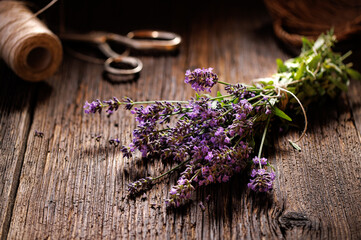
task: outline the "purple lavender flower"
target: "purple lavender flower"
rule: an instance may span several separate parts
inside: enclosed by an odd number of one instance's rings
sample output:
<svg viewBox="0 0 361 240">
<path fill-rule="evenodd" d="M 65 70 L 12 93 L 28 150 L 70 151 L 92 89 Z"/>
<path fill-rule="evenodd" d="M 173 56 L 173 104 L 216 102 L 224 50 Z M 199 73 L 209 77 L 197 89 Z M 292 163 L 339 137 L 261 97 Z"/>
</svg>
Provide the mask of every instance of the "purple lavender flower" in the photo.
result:
<svg viewBox="0 0 361 240">
<path fill-rule="evenodd" d="M 82 108 L 86 109 L 83 111 L 87 114 L 99 112 L 100 114 L 102 109 L 102 104 L 100 100 L 98 98 L 97 100 L 90 103 L 87 101 L 86 100 L 84 107 Z"/>
<path fill-rule="evenodd" d="M 275 177 L 275 173 L 273 172 L 269 172 L 264 169 L 259 169 L 257 170 L 253 169 L 251 176 L 253 179 L 250 180 L 250 183 L 248 183 L 248 188 L 252 189 L 253 191 L 260 192 L 267 192 L 273 189 L 273 184 Z"/>
<path fill-rule="evenodd" d="M 227 85 L 225 88 L 228 94 L 231 94 L 240 99 L 246 99 L 252 97 L 253 97 L 256 95 L 252 92 L 247 90 L 247 87 L 241 84 L 236 84 L 232 85 Z"/>
<path fill-rule="evenodd" d="M 133 100 L 128 97 L 124 97 L 123 99 L 124 103 L 126 103 L 125 107 L 127 110 L 131 110 L 134 105 L 134 104 Z"/>
<path fill-rule="evenodd" d="M 40 131 L 35 130 L 34 136 L 37 137 L 43 138 L 44 137 L 44 133 Z"/>
<path fill-rule="evenodd" d="M 115 111 L 116 111 L 121 103 L 116 97 L 112 97 L 114 98 L 107 101 L 103 101 L 103 104 L 109 108 L 105 111 L 110 115 Z"/>
<path fill-rule="evenodd" d="M 190 180 L 184 178 L 180 178 L 178 181 L 176 186 L 172 187 L 172 188 L 169 193 L 169 197 L 170 198 L 165 201 L 168 207 L 178 207 L 186 202 L 190 197 L 195 188 L 192 185 Z"/>
<path fill-rule="evenodd" d="M 211 88 L 218 82 L 218 78 L 217 74 L 213 73 L 213 68 L 203 69 L 198 68 L 193 71 L 187 70 L 185 76 L 185 83 L 190 84 L 194 90 L 198 92 L 203 91 L 207 91 L 211 92 Z"/>
<path fill-rule="evenodd" d="M 133 196 L 142 191 L 147 189 L 151 186 L 153 182 L 153 178 L 149 177 L 147 177 L 138 180 L 134 182 L 129 184 L 128 187 L 129 195 L 132 196 Z"/>
<path fill-rule="evenodd" d="M 101 112 L 103 108 L 107 108 L 106 112 L 110 115 L 115 111 L 118 110 L 118 109 L 121 104 L 125 104 L 125 108 L 130 110 L 134 104 L 134 102 L 129 98 L 123 98 L 123 102 L 122 102 L 115 97 L 111 98 L 113 99 L 105 100 L 102 103 L 98 98 L 97 100 L 90 103 L 86 101 L 84 107 L 82 108 L 86 109 L 83 111 L 88 114 L 97 112 L 101 113 Z"/>
<path fill-rule="evenodd" d="M 132 152 L 130 148 L 130 147 L 123 146 L 122 145 L 121 150 L 123 154 L 123 157 L 130 158 L 132 157 Z"/>
<path fill-rule="evenodd" d="M 267 159 L 265 158 L 258 158 L 256 155 L 252 160 L 255 165 L 258 166 L 259 166 L 259 164 L 263 165 L 267 165 Z"/>
<path fill-rule="evenodd" d="M 272 113 L 271 109 L 267 107 L 265 111 L 265 114 L 268 115 Z"/>
<path fill-rule="evenodd" d="M 109 142 L 110 145 L 114 145 L 116 147 L 120 144 L 120 140 L 117 138 L 113 138 L 115 139 L 110 139 Z"/>
<path fill-rule="evenodd" d="M 259 117 L 265 114 L 267 106 L 267 98 L 259 98 L 261 89 L 257 90 L 238 84 L 233 85 L 227 85 L 226 90 L 232 97 L 219 97 L 215 98 L 203 96 L 198 96 L 185 103 L 172 103 L 164 101 L 158 101 L 145 106 L 134 107 L 135 103 L 129 98 L 123 98 L 121 103 L 117 98 L 102 102 L 98 101 L 87 105 L 87 112 L 100 112 L 102 108 L 106 108 L 108 113 L 115 112 L 122 103 L 134 115 L 138 125 L 133 132 L 133 141 L 128 147 L 122 146 L 121 150 L 124 157 L 130 158 L 135 150 L 141 151 L 142 157 L 150 159 L 155 156 L 173 161 L 183 165 L 185 160 L 188 164 L 178 180 L 177 185 L 170 190 L 169 197 L 166 201 L 167 205 L 177 207 L 186 202 L 196 187 L 218 182 L 228 182 L 233 175 L 246 167 L 252 149 L 247 142 L 254 137 L 254 131 L 258 131 Z M 191 84 L 196 91 L 209 91 L 218 81 L 218 76 L 214 73 L 212 68 L 196 70 L 186 72 L 185 82 Z M 274 179 L 274 173 L 268 173 L 261 169 L 253 172 L 249 187 L 258 191 L 265 191 L 272 188 L 272 183 Z M 148 186 L 154 180 L 145 178 L 130 184 L 129 189 L 131 193 L 139 192 Z M 267 165 L 267 158 L 255 158 L 253 162 L 263 165 Z M 170 126 L 170 118 L 178 114 L 178 120 Z M 110 144 L 118 145 L 120 141 L 116 139 L 111 139 Z"/>
</svg>

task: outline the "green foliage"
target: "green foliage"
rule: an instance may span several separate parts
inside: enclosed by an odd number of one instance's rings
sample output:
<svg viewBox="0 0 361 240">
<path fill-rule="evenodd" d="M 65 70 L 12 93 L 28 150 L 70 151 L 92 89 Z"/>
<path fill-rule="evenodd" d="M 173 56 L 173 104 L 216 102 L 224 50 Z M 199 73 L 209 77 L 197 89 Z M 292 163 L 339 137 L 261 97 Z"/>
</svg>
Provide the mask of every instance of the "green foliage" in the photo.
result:
<svg viewBox="0 0 361 240">
<path fill-rule="evenodd" d="M 332 48 L 336 41 L 336 39 L 332 30 L 326 34 L 322 34 L 316 41 L 313 41 L 303 38 L 303 45 L 301 53 L 298 57 L 292 58 L 283 62 L 279 59 L 276 60 L 279 72 L 272 77 L 278 81 L 274 83 L 277 86 L 281 86 L 295 94 L 300 100 L 305 107 L 310 103 L 316 101 L 321 97 L 327 95 L 333 99 L 340 91 L 347 91 L 350 78 L 357 79 L 361 79 L 361 75 L 348 64 L 343 63 L 343 60 L 347 58 L 352 52 L 349 52 L 342 56 L 338 53 L 333 52 Z M 296 103 L 296 100 L 291 100 L 290 103 Z"/>
<path fill-rule="evenodd" d="M 274 106 L 272 112 L 277 116 L 288 121 L 292 121 L 292 119 L 285 113 L 280 109 Z"/>
</svg>

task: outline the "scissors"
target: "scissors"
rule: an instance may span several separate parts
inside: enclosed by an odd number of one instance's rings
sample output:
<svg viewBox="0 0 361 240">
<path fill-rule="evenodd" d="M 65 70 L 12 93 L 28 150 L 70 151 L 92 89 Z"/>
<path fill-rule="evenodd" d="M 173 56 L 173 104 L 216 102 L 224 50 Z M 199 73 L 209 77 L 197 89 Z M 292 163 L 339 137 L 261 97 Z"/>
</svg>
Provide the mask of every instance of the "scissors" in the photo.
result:
<svg viewBox="0 0 361 240">
<path fill-rule="evenodd" d="M 125 36 L 117 34 L 104 32 L 91 32 L 86 34 L 68 33 L 63 33 L 59 35 L 62 40 L 69 41 L 88 42 L 96 45 L 99 49 L 107 58 L 104 63 L 104 70 L 109 73 L 116 75 L 127 75 L 139 73 L 142 70 L 143 66 L 142 62 L 136 57 L 127 56 L 129 50 L 121 54 L 118 53 L 113 50 L 108 43 L 109 41 L 117 43 L 133 49 L 140 50 L 174 51 L 178 48 L 181 42 L 181 37 L 177 34 L 171 32 L 148 30 L 139 30 L 130 32 Z M 115 67 L 117 63 L 124 63 L 133 67 L 130 69 L 123 69 Z"/>
</svg>

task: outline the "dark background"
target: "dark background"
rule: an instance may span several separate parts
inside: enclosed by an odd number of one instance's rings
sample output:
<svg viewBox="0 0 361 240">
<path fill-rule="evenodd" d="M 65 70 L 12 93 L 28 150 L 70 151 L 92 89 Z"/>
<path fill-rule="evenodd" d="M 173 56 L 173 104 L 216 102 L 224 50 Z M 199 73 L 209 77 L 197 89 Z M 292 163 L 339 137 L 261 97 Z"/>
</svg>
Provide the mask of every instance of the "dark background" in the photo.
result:
<svg viewBox="0 0 361 240">
<path fill-rule="evenodd" d="M 49 9 L 39 16 L 49 27 L 55 33 L 72 31 L 84 33 L 92 31 L 107 31 L 125 35 L 129 32 L 134 30 L 145 29 L 172 31 L 181 35 L 190 31 L 191 25 L 195 22 L 204 22 L 208 27 L 212 28 L 212 19 L 213 15 L 236 16 L 241 20 L 247 22 L 247 18 L 251 19 L 251 16 L 257 15 L 258 12 L 267 12 L 267 9 L 263 1 L 234 1 L 230 0 L 220 1 L 213 0 L 209 1 L 192 1 L 188 0 L 178 1 L 118 1 L 114 0 L 100 1 L 91 1 L 81 0 L 77 1 L 65 0 L 60 0 Z M 345 52 L 351 49 L 354 54 L 346 61 L 352 61 L 356 69 L 361 69 L 361 64 L 357 60 L 361 54 L 361 45 L 357 43 L 361 40 L 361 35 L 354 35 L 351 39 L 341 42 L 336 45 L 336 51 Z M 275 37 L 273 32 L 271 22 L 267 25 L 264 25 L 260 31 L 270 32 L 274 39 L 286 53 L 295 56 L 299 54 L 299 49 L 285 44 Z M 32 0 L 29 5 L 33 11 L 37 11 L 49 3 L 49 1 L 43 0 Z M 325 1 L 325 5 L 333 3 Z M 188 40 L 183 39 L 183 43 Z"/>
</svg>

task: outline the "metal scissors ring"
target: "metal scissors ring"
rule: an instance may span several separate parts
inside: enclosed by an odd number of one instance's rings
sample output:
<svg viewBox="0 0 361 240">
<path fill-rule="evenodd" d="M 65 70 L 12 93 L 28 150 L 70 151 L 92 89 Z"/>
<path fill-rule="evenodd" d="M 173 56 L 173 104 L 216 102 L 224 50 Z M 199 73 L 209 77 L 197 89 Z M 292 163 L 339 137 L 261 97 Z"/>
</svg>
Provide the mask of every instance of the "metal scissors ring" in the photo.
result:
<svg viewBox="0 0 361 240">
<path fill-rule="evenodd" d="M 138 73 L 142 70 L 143 66 L 143 64 L 138 58 L 126 56 L 120 56 L 116 57 L 111 57 L 107 59 L 104 63 L 104 68 L 106 72 L 116 75 L 129 75 Z M 114 63 L 125 63 L 133 67 L 134 68 L 128 69 L 123 69 L 117 68 L 110 66 Z"/>
<path fill-rule="evenodd" d="M 171 32 L 148 30 L 136 30 L 128 33 L 126 37 L 118 34 L 102 32 L 92 32 L 87 34 L 67 33 L 60 34 L 60 39 L 68 41 L 76 41 L 87 42 L 95 44 L 108 59 L 104 63 L 104 70 L 112 74 L 119 75 L 126 75 L 139 73 L 142 69 L 143 65 L 140 59 L 115 52 L 108 43 L 110 41 L 120 44 L 132 49 L 141 50 L 173 51 L 178 48 L 181 42 L 181 37 L 177 34 Z M 133 68 L 125 69 L 114 67 L 115 63 L 123 63 L 131 66 Z"/>
</svg>

